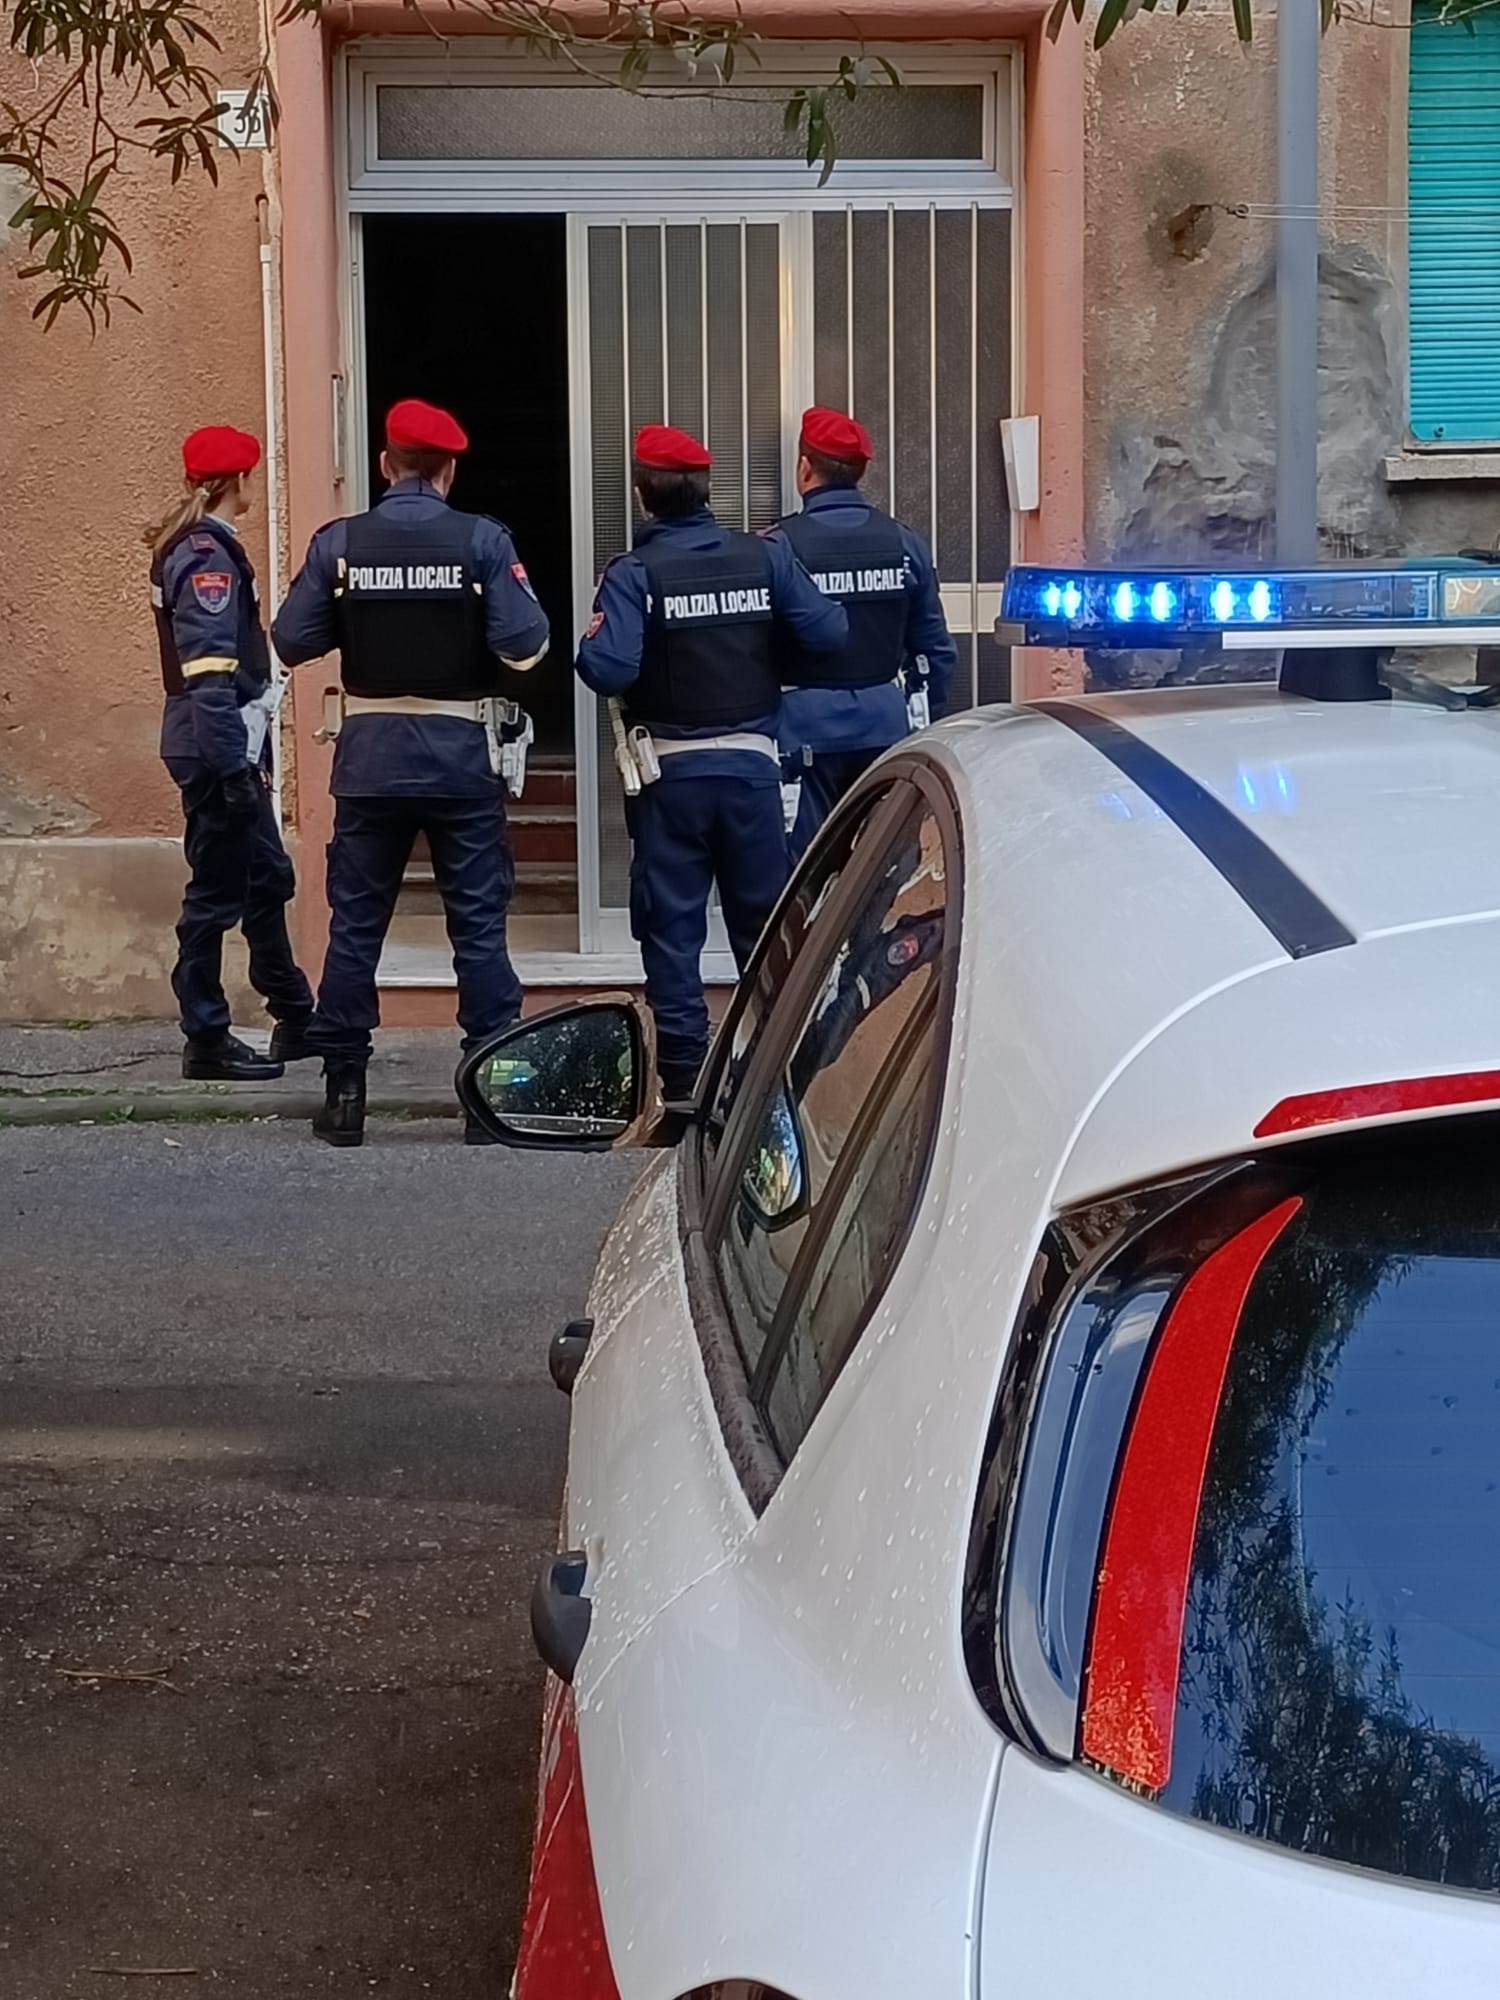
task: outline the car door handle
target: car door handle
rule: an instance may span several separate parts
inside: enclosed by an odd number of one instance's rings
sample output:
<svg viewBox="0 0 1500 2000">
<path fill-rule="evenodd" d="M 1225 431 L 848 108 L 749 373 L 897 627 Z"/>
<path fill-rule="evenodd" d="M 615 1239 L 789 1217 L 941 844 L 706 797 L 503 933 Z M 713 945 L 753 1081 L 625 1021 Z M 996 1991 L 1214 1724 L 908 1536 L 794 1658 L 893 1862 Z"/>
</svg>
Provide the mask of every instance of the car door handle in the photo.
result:
<svg viewBox="0 0 1500 2000">
<path fill-rule="evenodd" d="M 590 1630 L 592 1605 L 581 1593 L 587 1572 L 587 1555 L 574 1551 L 553 1556 L 544 1565 L 533 1592 L 531 1610 L 533 1638 L 541 1660 L 560 1681 L 571 1685 Z"/>
<path fill-rule="evenodd" d="M 571 1396 L 576 1379 L 587 1353 L 595 1323 L 590 1317 L 568 1323 L 561 1332 L 554 1336 L 549 1349 L 549 1370 L 555 1386 L 566 1395 Z"/>
</svg>

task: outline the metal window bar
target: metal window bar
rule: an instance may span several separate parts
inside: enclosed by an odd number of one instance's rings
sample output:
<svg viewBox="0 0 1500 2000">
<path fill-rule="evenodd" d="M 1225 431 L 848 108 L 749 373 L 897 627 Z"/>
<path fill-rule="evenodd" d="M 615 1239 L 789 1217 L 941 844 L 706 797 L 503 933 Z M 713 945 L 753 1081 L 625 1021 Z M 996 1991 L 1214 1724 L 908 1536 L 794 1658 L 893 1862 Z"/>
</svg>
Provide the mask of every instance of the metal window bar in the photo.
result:
<svg viewBox="0 0 1500 2000">
<path fill-rule="evenodd" d="M 969 394 L 970 430 L 970 527 L 971 541 L 969 567 L 971 606 L 970 628 L 973 635 L 970 647 L 970 705 L 978 705 L 979 601 L 979 472 L 978 449 L 979 321 L 979 205 L 970 203 L 970 389 Z"/>
<path fill-rule="evenodd" d="M 748 322 L 749 312 L 749 280 L 747 223 L 742 218 L 739 225 L 740 292 L 740 337 L 739 360 L 740 369 L 742 456 L 742 510 L 740 528 L 747 532 L 751 524 L 751 454 Z"/>
<path fill-rule="evenodd" d="M 937 207 L 934 202 L 929 207 L 928 303 L 929 415 L 930 503 L 931 547 L 937 574 L 941 575 L 939 548 L 939 397 L 938 366 L 938 260 Z"/>
<path fill-rule="evenodd" d="M 886 326 L 888 393 L 887 431 L 889 466 L 890 513 L 897 514 L 896 465 L 897 446 L 896 359 L 895 208 L 893 203 L 887 205 L 886 255 L 887 267 L 887 305 Z"/>
<path fill-rule="evenodd" d="M 846 411 L 853 413 L 855 400 L 855 316 L 854 307 L 855 285 L 854 207 L 851 203 L 845 209 L 846 241 L 846 332 L 847 390 Z"/>
<path fill-rule="evenodd" d="M 660 298 L 662 359 L 662 406 L 664 423 L 672 424 L 671 400 L 670 319 L 668 281 L 668 225 L 664 219 L 659 228 Z"/>
<path fill-rule="evenodd" d="M 621 329 L 623 396 L 625 511 L 624 517 L 626 542 L 628 547 L 634 522 L 633 442 L 631 363 L 631 328 L 629 262 L 629 230 L 627 222 L 622 220 L 620 226 L 621 283 Z M 599 562 L 596 551 L 596 566 L 602 574 L 603 563 Z"/>
</svg>

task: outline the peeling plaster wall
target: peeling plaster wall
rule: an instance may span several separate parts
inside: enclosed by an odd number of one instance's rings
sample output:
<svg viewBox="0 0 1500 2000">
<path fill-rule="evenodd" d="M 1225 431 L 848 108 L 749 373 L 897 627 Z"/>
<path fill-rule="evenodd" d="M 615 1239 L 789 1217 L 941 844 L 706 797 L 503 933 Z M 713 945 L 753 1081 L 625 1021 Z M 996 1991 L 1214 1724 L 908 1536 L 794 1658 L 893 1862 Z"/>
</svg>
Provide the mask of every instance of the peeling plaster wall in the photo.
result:
<svg viewBox="0 0 1500 2000">
<path fill-rule="evenodd" d="M 1091 61 L 1088 90 L 1087 299 L 1086 333 L 1088 546 L 1096 558 L 1248 559 L 1267 556 L 1274 545 L 1275 361 L 1274 206 L 1276 201 L 1274 12 L 1257 5 L 1258 42 L 1248 53 L 1236 45 L 1228 3 L 1201 0 L 1185 18 L 1141 16 Z M 1494 485 L 1390 487 L 1383 462 L 1404 444 L 1406 363 L 1404 247 L 1407 7 L 1391 0 L 1377 8 L 1384 26 L 1343 22 L 1324 41 L 1321 114 L 1322 250 L 1320 265 L 1320 514 L 1325 554 L 1356 559 L 1493 541 L 1500 524 L 1500 492 Z M 1222 669 L 1172 654 L 1097 655 L 1090 663 L 1096 685 L 1205 677 Z"/>
<path fill-rule="evenodd" d="M 0 243 L 0 352 L 4 357 L 5 418 L 0 441 L 0 837 L 89 832 L 97 836 L 175 833 L 181 821 L 175 793 L 157 757 L 161 691 L 140 531 L 180 490 L 180 438 L 199 423 L 222 420 L 264 433 L 257 198 L 262 186 L 261 155 L 220 152 L 218 189 L 199 177 L 172 190 L 166 171 L 133 163 L 108 200 L 136 259 L 124 287 L 142 311 L 116 310 L 112 326 L 91 338 L 86 321 L 68 312 L 49 333 L 30 318 L 38 289 L 16 282 L 27 246 L 16 232 Z M 248 76 L 258 59 L 259 15 L 251 0 L 210 0 L 209 15 L 223 48 L 215 64 L 227 84 Z M 40 88 L 28 65 L 0 59 L 0 93 L 24 103 Z M 264 494 L 246 529 L 252 556 L 264 569 Z"/>
</svg>

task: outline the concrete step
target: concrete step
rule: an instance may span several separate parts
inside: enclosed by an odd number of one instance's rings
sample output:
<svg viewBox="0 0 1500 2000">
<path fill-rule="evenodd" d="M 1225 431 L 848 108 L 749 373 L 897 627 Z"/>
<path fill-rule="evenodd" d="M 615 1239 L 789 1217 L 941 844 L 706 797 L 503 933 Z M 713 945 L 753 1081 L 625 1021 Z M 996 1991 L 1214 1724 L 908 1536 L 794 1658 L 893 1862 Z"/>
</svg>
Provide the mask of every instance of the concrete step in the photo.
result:
<svg viewBox="0 0 1500 2000">
<path fill-rule="evenodd" d="M 508 818 L 512 850 L 518 862 L 577 864 L 577 818 L 568 807 L 536 806 L 524 800 L 509 807 Z"/>
<path fill-rule="evenodd" d="M 578 882 L 576 862 L 518 860 L 516 868 L 516 891 L 512 906 L 517 914 L 577 914 Z M 430 862 L 413 863 L 406 873 L 398 905 L 398 916 L 441 918 L 441 902 Z"/>
<path fill-rule="evenodd" d="M 382 966 L 421 967 L 433 976 L 422 983 L 451 982 L 451 950 L 441 914 L 412 914 L 401 912 L 393 920 L 386 942 Z M 577 920 L 573 914 L 526 915 L 513 911 L 508 926 L 508 943 L 512 955 L 541 953 L 556 955 L 577 952 Z"/>
<path fill-rule="evenodd" d="M 525 790 L 520 805 L 528 807 L 577 809 L 576 769 L 572 759 L 533 758 L 529 759 Z"/>
</svg>

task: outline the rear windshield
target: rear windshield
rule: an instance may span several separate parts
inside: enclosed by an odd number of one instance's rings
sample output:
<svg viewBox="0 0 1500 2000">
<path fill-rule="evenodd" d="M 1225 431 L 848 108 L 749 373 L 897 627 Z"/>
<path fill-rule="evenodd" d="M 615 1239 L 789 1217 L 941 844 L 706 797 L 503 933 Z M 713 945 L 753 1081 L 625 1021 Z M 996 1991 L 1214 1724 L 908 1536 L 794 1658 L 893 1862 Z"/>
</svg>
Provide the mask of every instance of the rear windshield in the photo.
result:
<svg viewBox="0 0 1500 2000">
<path fill-rule="evenodd" d="M 1186 1615 L 1171 1775 L 1161 1802 L 1185 1814 L 1307 1854 L 1456 1888 L 1500 1889 L 1500 1161 L 1495 1147 L 1450 1139 L 1443 1148 L 1341 1169 L 1314 1189 L 1261 1268 L 1241 1315 L 1207 1466 Z"/>
</svg>

